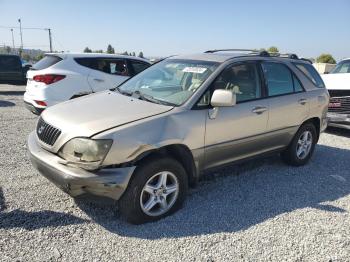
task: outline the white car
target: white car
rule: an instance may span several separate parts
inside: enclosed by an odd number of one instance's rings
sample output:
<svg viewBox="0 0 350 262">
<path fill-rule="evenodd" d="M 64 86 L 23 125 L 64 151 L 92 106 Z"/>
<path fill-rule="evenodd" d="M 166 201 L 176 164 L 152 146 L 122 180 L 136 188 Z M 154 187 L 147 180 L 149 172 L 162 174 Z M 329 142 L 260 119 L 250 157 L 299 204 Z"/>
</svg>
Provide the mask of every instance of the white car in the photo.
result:
<svg viewBox="0 0 350 262">
<path fill-rule="evenodd" d="M 330 101 L 328 109 L 328 117 L 329 125 L 331 126 L 343 128 L 350 129 L 350 58 L 343 60 L 339 62 L 335 68 L 328 74 L 321 75 L 329 92 L 330 96 Z"/>
<path fill-rule="evenodd" d="M 63 53 L 48 53 L 27 72 L 27 85 L 24 100 L 26 107 L 35 114 L 39 114 L 46 108 L 61 102 L 85 95 L 113 88 L 150 66 L 151 64 L 148 60 L 132 56 L 108 54 L 103 54 L 85 53 L 81 54 Z"/>
</svg>

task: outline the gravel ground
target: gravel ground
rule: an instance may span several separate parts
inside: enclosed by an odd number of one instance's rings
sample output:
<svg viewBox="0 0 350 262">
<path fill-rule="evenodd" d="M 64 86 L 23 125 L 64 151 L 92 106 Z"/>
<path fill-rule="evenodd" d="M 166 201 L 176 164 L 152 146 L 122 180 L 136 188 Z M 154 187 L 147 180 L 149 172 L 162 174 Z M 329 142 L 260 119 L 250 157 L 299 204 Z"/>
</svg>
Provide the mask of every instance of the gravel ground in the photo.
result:
<svg viewBox="0 0 350 262">
<path fill-rule="evenodd" d="M 298 168 L 287 167 L 276 157 L 256 161 L 237 166 L 232 166 L 210 175 L 201 181 L 196 189 L 192 189 L 183 208 L 172 216 L 155 223 L 137 226 L 129 225 L 118 219 L 114 206 L 109 202 L 98 203 L 90 200 L 74 200 L 38 174 L 31 165 L 26 154 L 26 138 L 30 131 L 34 129 L 37 117 L 25 110 L 22 100 L 24 87 L 18 86 L 0 85 L 0 261 L 142 261 L 146 260 L 173 261 L 338 261 L 350 261 L 350 161 L 350 132 L 336 130 L 322 134 L 313 159 L 307 166 Z"/>
</svg>

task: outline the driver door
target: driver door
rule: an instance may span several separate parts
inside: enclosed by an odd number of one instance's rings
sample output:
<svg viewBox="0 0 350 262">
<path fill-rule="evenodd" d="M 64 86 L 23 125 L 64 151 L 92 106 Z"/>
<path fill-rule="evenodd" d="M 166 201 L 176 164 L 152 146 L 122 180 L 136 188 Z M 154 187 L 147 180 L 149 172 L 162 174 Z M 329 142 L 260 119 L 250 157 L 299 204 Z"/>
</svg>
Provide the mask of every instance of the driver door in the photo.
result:
<svg viewBox="0 0 350 262">
<path fill-rule="evenodd" d="M 227 163 L 263 152 L 268 146 L 266 138 L 264 134 L 267 129 L 268 116 L 269 112 L 268 108 L 268 104 L 263 97 L 263 92 L 258 65 L 254 62 L 246 62 L 242 63 L 236 63 L 229 66 L 224 70 L 212 84 L 211 93 L 216 89 L 224 89 L 232 91 L 236 94 L 237 104 L 231 107 L 209 108 L 206 123 L 205 148 L 205 154 L 204 169 L 209 168 Z"/>
</svg>

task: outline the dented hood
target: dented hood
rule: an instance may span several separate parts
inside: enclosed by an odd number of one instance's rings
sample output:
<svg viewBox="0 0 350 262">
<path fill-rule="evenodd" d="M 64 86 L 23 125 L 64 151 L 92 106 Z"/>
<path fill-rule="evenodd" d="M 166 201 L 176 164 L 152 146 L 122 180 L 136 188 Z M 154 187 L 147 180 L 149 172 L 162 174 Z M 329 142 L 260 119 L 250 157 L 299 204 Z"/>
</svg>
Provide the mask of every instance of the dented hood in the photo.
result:
<svg viewBox="0 0 350 262">
<path fill-rule="evenodd" d="M 64 143 L 74 137 L 90 137 L 95 134 L 111 128 L 149 117 L 166 112 L 174 107 L 154 103 L 123 95 L 113 91 L 106 91 L 72 100 L 56 105 L 45 110 L 42 115 L 44 121 L 61 130 L 62 134 L 57 141 L 51 151 L 54 151 Z"/>
</svg>

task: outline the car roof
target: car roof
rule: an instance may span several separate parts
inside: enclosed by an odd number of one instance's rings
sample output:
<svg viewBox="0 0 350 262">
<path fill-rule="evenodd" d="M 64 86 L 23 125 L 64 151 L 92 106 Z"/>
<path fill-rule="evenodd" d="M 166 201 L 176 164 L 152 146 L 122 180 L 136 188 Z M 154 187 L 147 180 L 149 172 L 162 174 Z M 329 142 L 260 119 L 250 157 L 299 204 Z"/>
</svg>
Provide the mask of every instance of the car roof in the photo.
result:
<svg viewBox="0 0 350 262">
<path fill-rule="evenodd" d="M 70 57 L 73 58 L 95 57 L 114 58 L 123 58 L 127 59 L 138 60 L 143 62 L 150 63 L 150 61 L 146 59 L 138 57 L 126 55 L 116 54 L 97 53 L 45 53 L 45 55 L 51 55 L 61 57 L 62 59 Z"/>
<path fill-rule="evenodd" d="M 185 55 L 172 56 L 171 58 L 176 59 L 194 60 L 205 61 L 217 62 L 221 63 L 236 57 L 246 56 L 249 54 L 237 53 L 231 53 L 223 52 L 221 53 L 201 53 Z"/>
<path fill-rule="evenodd" d="M 203 53 L 186 55 L 172 56 L 168 58 L 171 59 L 180 59 L 189 60 L 206 61 L 222 63 L 226 61 L 235 58 L 244 57 L 259 58 L 257 57 L 264 58 L 265 60 L 280 61 L 286 61 L 295 62 L 297 61 L 301 63 L 309 63 L 311 62 L 306 59 L 300 58 L 289 58 L 288 56 L 270 55 L 272 56 L 266 55 L 259 55 L 259 53 L 250 53 L 252 52 L 240 53 L 218 52 L 207 52 Z"/>
</svg>

